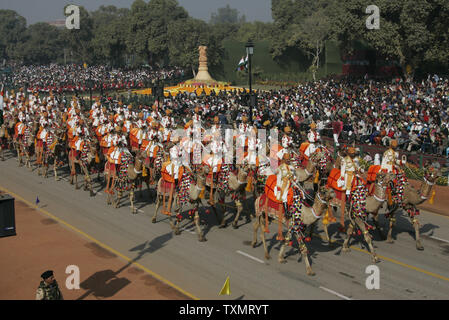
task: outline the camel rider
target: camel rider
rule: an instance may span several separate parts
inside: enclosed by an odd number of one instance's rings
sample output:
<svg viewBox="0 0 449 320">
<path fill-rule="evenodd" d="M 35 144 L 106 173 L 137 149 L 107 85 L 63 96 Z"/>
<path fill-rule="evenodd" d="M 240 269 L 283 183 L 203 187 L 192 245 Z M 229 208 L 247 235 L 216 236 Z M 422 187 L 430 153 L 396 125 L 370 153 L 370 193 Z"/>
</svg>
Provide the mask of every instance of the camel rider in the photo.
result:
<svg viewBox="0 0 449 320">
<path fill-rule="evenodd" d="M 284 128 L 284 133 L 281 139 L 281 143 L 282 149 L 276 154 L 279 159 L 282 159 L 284 155 L 284 154 L 292 152 L 293 140 L 291 136 L 291 128 L 287 126 L 287 127 Z"/>
<path fill-rule="evenodd" d="M 398 166 L 406 164 L 405 163 L 405 158 L 401 160 L 400 158 L 399 160 L 399 153 L 396 151 L 397 147 L 397 140 L 391 140 L 390 143 L 390 147 L 384 152 L 381 164 L 381 170 L 385 171 L 389 173 L 397 173 L 401 170 Z"/>
<path fill-rule="evenodd" d="M 153 134 L 148 136 L 150 140 L 143 150 L 146 154 L 148 158 L 148 163 L 150 170 L 150 184 L 154 183 L 155 174 L 154 169 L 155 171 L 155 162 L 158 157 L 159 153 L 159 151 L 163 149 L 163 145 L 160 143 L 161 139 L 161 138 L 160 134 Z M 142 143 L 142 147 L 144 146 Z"/>
<path fill-rule="evenodd" d="M 309 144 L 304 153 L 307 158 L 311 158 L 309 157 L 315 152 L 317 148 L 317 144 L 320 139 L 320 135 L 316 130 L 316 125 L 313 121 L 310 126 L 310 130 L 307 136 L 307 141 L 308 139 Z"/>
<path fill-rule="evenodd" d="M 170 116 L 172 112 L 170 109 L 165 110 L 166 114 L 161 120 L 161 126 L 165 129 L 167 129 L 173 127 L 174 123 L 174 119 Z"/>
<path fill-rule="evenodd" d="M 257 151 L 258 147 L 261 143 L 259 139 L 257 139 L 257 128 L 254 127 L 251 131 L 249 136 L 248 139 L 248 149 L 246 154 L 243 160 L 243 162 L 250 165 L 254 165 L 259 166 L 258 152 Z"/>
<path fill-rule="evenodd" d="M 397 140 L 391 140 L 389 149 L 384 152 L 381 164 L 380 170 L 386 172 L 401 175 L 403 174 L 400 166 L 405 165 L 406 161 L 405 155 L 403 159 L 399 159 L 399 154 L 396 150 L 397 146 Z M 399 187 L 404 184 L 404 179 L 400 179 L 398 175 L 397 178 L 390 184 L 390 188 L 387 189 L 388 199 L 391 199 L 392 193 L 402 192 L 403 188 Z"/>
<path fill-rule="evenodd" d="M 342 209 L 341 222 L 341 226 L 344 227 L 344 214 L 346 202 L 348 202 L 351 194 L 353 182 L 355 177 L 359 172 L 363 172 L 363 169 L 360 167 L 359 162 L 360 160 L 358 156 L 356 156 L 356 149 L 353 147 L 349 147 L 346 152 L 347 154 L 342 160 L 341 166 L 340 183 L 342 190 L 345 191 L 345 196 L 342 200 L 342 206 L 341 211 Z"/>
<path fill-rule="evenodd" d="M 153 105 L 152 108 L 153 111 L 151 112 L 150 116 L 153 120 L 160 121 L 162 117 L 159 111 L 158 112 L 158 107 L 155 105 Z"/>
<path fill-rule="evenodd" d="M 218 175 L 221 170 L 223 155 L 227 152 L 227 148 L 221 138 L 221 134 L 217 131 L 214 135 L 212 140 L 210 144 L 210 148 L 211 154 L 207 155 L 204 160 L 205 165 L 209 166 L 211 170 L 208 177 L 210 180 L 211 191 L 210 194 L 209 204 L 214 205 L 213 191 L 214 179 L 218 177 Z"/>
<path fill-rule="evenodd" d="M 175 144 L 169 149 L 169 160 L 163 164 L 161 171 L 163 181 L 167 184 L 169 184 L 169 194 L 168 205 L 166 208 L 165 202 L 166 198 L 164 192 L 163 200 L 164 214 L 171 216 L 171 208 L 173 197 L 174 191 L 178 184 L 181 180 L 183 175 L 184 169 L 182 165 L 182 151 L 180 145 L 177 143 L 178 141 L 177 137 L 174 137 L 171 142 Z"/>
<path fill-rule="evenodd" d="M 291 182 L 290 181 L 294 176 L 294 168 L 289 164 L 290 160 L 290 154 L 287 152 L 283 154 L 283 158 L 281 159 L 281 163 L 278 168 L 276 172 L 277 180 L 276 186 L 274 190 L 274 193 L 278 201 L 282 201 L 284 204 L 284 209 L 286 209 L 288 190 L 290 187 Z"/>
<path fill-rule="evenodd" d="M 193 122 L 194 127 L 195 126 L 199 126 L 200 128 L 202 124 L 201 122 L 201 118 L 200 111 L 199 107 L 195 107 L 194 112 L 195 113 L 192 118 Z"/>
<path fill-rule="evenodd" d="M 345 191 L 347 198 L 350 196 L 352 187 L 353 179 L 357 173 L 363 171 L 359 164 L 360 159 L 356 155 L 356 151 L 354 147 L 349 147 L 347 150 L 347 155 L 343 159 L 341 165 L 341 173 L 340 180 L 344 181 L 342 188 Z"/>
<path fill-rule="evenodd" d="M 219 118 L 218 116 L 215 116 L 213 120 L 214 124 L 211 126 L 210 131 L 213 136 L 216 132 L 221 132 L 221 127 L 220 123 Z"/>
<path fill-rule="evenodd" d="M 125 138 L 121 136 L 122 128 L 118 126 L 114 128 L 115 132 L 108 135 L 107 142 L 109 146 L 107 154 L 107 163 L 105 167 L 105 174 L 107 178 L 107 184 L 105 192 L 107 193 L 111 193 L 110 185 L 113 188 L 117 170 L 117 166 L 121 164 L 121 158 L 125 148 L 126 144 L 126 139 L 122 139 Z"/>
</svg>

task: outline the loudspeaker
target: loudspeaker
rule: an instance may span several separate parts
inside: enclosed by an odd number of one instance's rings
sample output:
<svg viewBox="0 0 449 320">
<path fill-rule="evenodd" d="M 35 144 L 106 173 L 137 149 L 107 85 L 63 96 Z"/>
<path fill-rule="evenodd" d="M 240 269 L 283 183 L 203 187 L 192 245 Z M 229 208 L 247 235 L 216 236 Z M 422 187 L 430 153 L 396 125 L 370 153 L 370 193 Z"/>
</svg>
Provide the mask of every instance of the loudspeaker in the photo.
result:
<svg viewBox="0 0 449 320">
<path fill-rule="evenodd" d="M 0 237 L 3 237 L 16 235 L 15 218 L 14 198 L 7 194 L 0 194 Z"/>
</svg>

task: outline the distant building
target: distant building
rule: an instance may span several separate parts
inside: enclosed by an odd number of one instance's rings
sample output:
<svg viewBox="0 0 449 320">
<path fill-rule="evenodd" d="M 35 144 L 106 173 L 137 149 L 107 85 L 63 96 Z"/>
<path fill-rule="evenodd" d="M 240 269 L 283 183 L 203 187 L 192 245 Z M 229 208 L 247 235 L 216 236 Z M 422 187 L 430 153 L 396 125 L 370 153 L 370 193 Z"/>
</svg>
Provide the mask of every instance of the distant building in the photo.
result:
<svg viewBox="0 0 449 320">
<path fill-rule="evenodd" d="M 49 23 L 47 24 L 54 26 L 58 28 L 64 28 L 66 23 L 65 19 L 60 19 L 62 20 L 49 21 L 45 23 Z"/>
</svg>

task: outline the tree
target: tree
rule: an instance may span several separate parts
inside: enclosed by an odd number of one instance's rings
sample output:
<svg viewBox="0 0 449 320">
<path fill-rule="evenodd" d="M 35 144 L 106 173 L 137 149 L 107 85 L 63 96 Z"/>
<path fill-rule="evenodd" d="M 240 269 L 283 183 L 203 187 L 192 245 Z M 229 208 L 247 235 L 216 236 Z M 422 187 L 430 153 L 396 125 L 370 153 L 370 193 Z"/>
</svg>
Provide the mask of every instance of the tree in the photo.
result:
<svg viewBox="0 0 449 320">
<path fill-rule="evenodd" d="M 216 37 L 208 31 L 207 25 L 208 24 L 201 20 L 190 18 L 186 20 L 177 20 L 169 24 L 167 35 L 169 40 L 169 58 L 171 64 L 191 69 L 194 75 L 198 64 L 198 56 L 199 58 L 198 48 L 200 45 L 204 45 L 208 47 L 207 53 L 208 57 L 208 66 L 212 69 L 216 68 L 220 66 L 223 53 L 223 49 L 220 41 L 218 41 Z"/>
<path fill-rule="evenodd" d="M 312 56 L 312 63 L 310 67 L 314 80 L 316 80 L 316 72 L 318 71 L 320 64 L 320 56 L 324 48 L 325 41 L 330 37 L 331 29 L 331 22 L 329 19 L 325 10 L 321 8 L 313 12 L 309 17 L 305 18 L 303 22 L 299 24 L 292 25 L 292 35 L 288 43 L 291 46 L 297 46 L 306 52 L 310 56 Z"/>
<path fill-rule="evenodd" d="M 28 27 L 24 35 L 24 40 L 18 46 L 18 53 L 25 64 L 47 64 L 55 61 L 62 56 L 63 50 L 63 43 L 61 37 L 62 31 L 57 28 L 46 23 L 36 23 Z"/>
<path fill-rule="evenodd" d="M 96 11 L 92 12 L 92 15 L 94 30 L 93 29 L 94 36 L 92 40 L 92 45 L 95 61 L 110 61 L 114 65 L 120 65 L 127 50 L 126 42 L 127 34 L 127 23 L 130 13 L 129 9 L 123 8 L 119 9 L 114 6 L 102 6 Z"/>
<path fill-rule="evenodd" d="M 291 29 L 292 25 L 298 25 L 308 16 L 310 16 L 313 11 L 315 1 L 311 0 L 272 0 L 272 15 L 274 22 L 271 40 L 271 52 L 273 58 L 278 59 L 284 54 L 291 45 L 288 44 L 290 39 L 292 30 Z"/>
<path fill-rule="evenodd" d="M 25 30 L 26 32 L 26 19 L 19 15 L 15 11 L 11 10 L 0 10 L 0 34 L 2 35 L 0 38 L 0 56 L 5 59 L 6 58 L 17 58 L 17 53 L 16 46 L 23 41 Z"/>
<path fill-rule="evenodd" d="M 213 13 L 211 14 L 210 23 L 213 24 L 239 24 L 243 23 L 247 20 L 246 19 L 245 15 L 239 15 L 239 11 L 236 9 L 230 8 L 229 3 L 226 7 L 217 9 L 217 13 Z"/>
<path fill-rule="evenodd" d="M 141 0 L 136 0 L 132 3 L 128 27 L 130 35 L 127 40 L 127 44 L 130 51 L 145 57 L 150 63 L 158 62 L 168 56 L 168 40 L 167 33 L 169 23 L 179 20 L 184 20 L 188 18 L 188 14 L 186 10 L 178 5 L 177 0 L 151 0 L 148 4 Z"/>
<path fill-rule="evenodd" d="M 336 37 L 345 50 L 349 51 L 353 40 L 363 40 L 387 57 L 398 60 L 405 76 L 413 77 L 414 71 L 426 62 L 448 64 L 448 55 L 449 45 L 448 32 L 449 2 L 442 0 L 400 0 L 394 1 L 380 0 L 375 3 L 380 8 L 380 29 L 367 30 L 365 23 L 368 16 L 364 10 L 371 2 L 367 0 L 348 0 L 343 3 L 334 18 Z M 412 69 L 411 74 L 407 74 L 407 65 Z"/>
<path fill-rule="evenodd" d="M 84 7 L 80 6 L 80 29 L 68 29 L 64 28 L 62 33 L 62 37 L 68 49 L 74 54 L 75 58 L 79 62 L 85 62 L 90 63 L 94 60 L 94 56 L 92 48 L 92 40 L 94 36 L 93 31 L 93 20 L 88 11 Z M 64 15 L 65 13 L 65 7 L 64 8 Z"/>
</svg>

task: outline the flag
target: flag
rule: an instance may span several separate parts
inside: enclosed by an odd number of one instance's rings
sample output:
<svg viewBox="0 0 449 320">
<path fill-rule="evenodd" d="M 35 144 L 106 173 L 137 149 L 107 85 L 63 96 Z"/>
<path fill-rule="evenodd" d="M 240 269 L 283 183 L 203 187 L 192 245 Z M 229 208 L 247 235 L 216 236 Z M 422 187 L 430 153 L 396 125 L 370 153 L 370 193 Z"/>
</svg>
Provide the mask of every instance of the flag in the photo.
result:
<svg viewBox="0 0 449 320">
<path fill-rule="evenodd" d="M 219 295 L 229 295 L 231 294 L 230 291 L 229 276 L 228 276 L 223 287 L 220 292 Z"/>
<path fill-rule="evenodd" d="M 239 63 L 236 71 L 241 71 L 247 68 L 248 60 L 248 54 L 244 60 L 244 57 L 242 57 Z"/>
<path fill-rule="evenodd" d="M 37 206 L 39 202 L 40 202 L 37 196 L 36 200 L 36 204 Z"/>
</svg>

